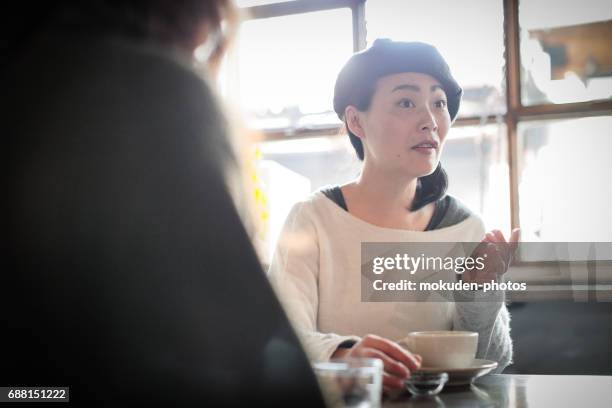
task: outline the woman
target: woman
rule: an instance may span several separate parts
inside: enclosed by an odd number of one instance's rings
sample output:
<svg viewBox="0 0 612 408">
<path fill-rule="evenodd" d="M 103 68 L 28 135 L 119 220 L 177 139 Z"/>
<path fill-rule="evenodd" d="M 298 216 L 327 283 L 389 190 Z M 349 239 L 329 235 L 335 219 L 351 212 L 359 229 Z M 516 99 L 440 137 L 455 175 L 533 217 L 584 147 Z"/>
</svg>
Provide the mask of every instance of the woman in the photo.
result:
<svg viewBox="0 0 612 408">
<path fill-rule="evenodd" d="M 5 215 L 2 242 L 5 275 L 0 290 L 0 306 L 3 311 L 4 346 L 11 350 L 2 360 L 0 383 L 15 386 L 70 386 L 70 402 L 78 406 L 150 405 L 161 406 L 288 406 L 298 400 L 311 407 L 324 405 L 309 363 L 264 274 L 228 190 L 238 165 L 229 143 L 226 121 L 207 80 L 193 70 L 193 51 L 201 43 L 208 43 L 207 62 L 214 70 L 221 58 L 234 9 L 231 0 L 97 0 L 85 2 L 65 1 L 35 4 L 48 10 L 31 11 L 32 3 L 18 22 L 2 72 L 2 111 L 10 113 L 2 123 Z"/>
<path fill-rule="evenodd" d="M 467 330 L 480 332 L 477 357 L 497 360 L 500 371 L 510 363 L 512 355 L 508 313 L 501 298 L 497 302 L 475 303 L 362 303 L 360 297 L 360 243 L 369 241 L 390 242 L 507 242 L 499 230 L 485 235 L 483 221 L 454 198 L 446 194 L 447 178 L 440 164 L 440 158 L 449 128 L 458 111 L 462 91 L 439 52 L 431 45 L 377 40 L 372 47 L 351 57 L 340 73 L 335 86 L 334 109 L 346 126 L 352 144 L 363 166 L 359 179 L 340 187 L 328 188 L 295 205 L 288 218 L 270 268 L 270 277 L 314 359 L 323 360 L 334 357 L 359 356 L 382 358 L 385 367 L 384 384 L 386 389 L 401 388 L 410 371 L 420 368 L 421 359 L 398 346 L 394 341 L 415 330 Z M 471 272 L 464 277 L 465 281 L 483 282 L 489 278 Z M 504 270 L 509 260 L 506 254 L 498 258 Z M 518 230 L 512 233 L 511 242 L 518 240 Z"/>
</svg>

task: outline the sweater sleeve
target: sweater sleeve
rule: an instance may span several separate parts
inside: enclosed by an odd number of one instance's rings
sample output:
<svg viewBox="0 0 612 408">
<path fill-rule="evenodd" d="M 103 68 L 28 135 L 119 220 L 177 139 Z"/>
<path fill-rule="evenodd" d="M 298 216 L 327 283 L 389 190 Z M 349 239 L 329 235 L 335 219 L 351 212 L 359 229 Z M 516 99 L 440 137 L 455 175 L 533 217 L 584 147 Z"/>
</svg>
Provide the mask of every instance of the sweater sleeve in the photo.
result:
<svg viewBox="0 0 612 408">
<path fill-rule="evenodd" d="M 498 299 L 489 301 L 471 302 L 456 302 L 453 318 L 453 330 L 469 331 L 478 332 L 478 339 L 477 358 L 492 360 L 497 362 L 498 366 L 494 372 L 501 373 L 512 361 L 513 351 L 512 340 L 510 336 L 510 316 L 503 300 L 503 294 L 500 294 L 502 299 Z"/>
<path fill-rule="evenodd" d="M 318 310 L 319 242 L 307 201 L 295 205 L 288 216 L 279 238 L 270 266 L 268 275 L 274 288 L 303 343 L 306 350 L 313 361 L 324 361 L 328 360 L 340 344 L 349 341 L 360 341 L 358 336 L 344 336 L 333 333 L 323 333 L 318 331 Z"/>
<path fill-rule="evenodd" d="M 513 351 L 513 346 L 510 334 L 510 315 L 505 304 L 505 292 L 492 292 L 485 298 L 481 298 L 477 301 L 470 301 L 465 299 L 456 302 L 453 314 L 453 330 L 469 331 L 478 332 L 478 345 L 476 358 L 493 360 L 498 363 L 498 367 L 493 371 L 500 374 L 506 367 L 512 363 Z M 479 224 L 470 239 L 475 242 L 480 241 L 485 233 L 484 223 L 479 216 L 473 215 L 479 219 Z M 461 291 L 455 293 L 456 298 L 463 296 Z"/>
</svg>

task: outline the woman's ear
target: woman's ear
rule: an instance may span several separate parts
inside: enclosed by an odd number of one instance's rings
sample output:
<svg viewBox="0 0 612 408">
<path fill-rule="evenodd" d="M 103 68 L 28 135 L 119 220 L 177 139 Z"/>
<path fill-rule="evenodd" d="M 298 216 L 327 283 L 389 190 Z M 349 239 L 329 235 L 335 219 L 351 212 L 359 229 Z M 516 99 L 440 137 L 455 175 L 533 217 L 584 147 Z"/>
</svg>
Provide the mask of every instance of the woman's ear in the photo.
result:
<svg viewBox="0 0 612 408">
<path fill-rule="evenodd" d="M 365 138 L 365 133 L 362 126 L 362 118 L 359 111 L 353 106 L 350 105 L 346 107 L 345 112 L 346 124 L 348 128 L 353 134 L 361 139 Z"/>
</svg>

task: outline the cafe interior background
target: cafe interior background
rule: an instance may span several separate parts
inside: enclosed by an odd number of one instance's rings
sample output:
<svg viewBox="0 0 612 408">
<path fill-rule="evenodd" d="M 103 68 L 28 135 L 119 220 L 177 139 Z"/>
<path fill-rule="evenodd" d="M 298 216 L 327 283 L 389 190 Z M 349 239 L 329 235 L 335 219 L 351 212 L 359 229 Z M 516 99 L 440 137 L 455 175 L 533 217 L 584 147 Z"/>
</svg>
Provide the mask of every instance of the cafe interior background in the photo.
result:
<svg viewBox="0 0 612 408">
<path fill-rule="evenodd" d="M 338 71 L 351 54 L 371 44 L 375 38 L 428 42 L 438 47 L 465 91 L 458 117 L 450 131 L 442 162 L 449 175 L 449 191 L 483 216 L 488 231 L 496 227 L 507 234 L 512 227 L 520 227 L 522 242 L 612 242 L 611 181 L 612 121 L 612 2 L 605 0 L 439 0 L 435 2 L 400 0 L 314 0 L 279 2 L 268 0 L 237 0 L 244 19 L 234 46 L 222 65 L 216 84 L 226 104 L 244 118 L 243 131 L 254 141 L 246 153 L 246 168 L 256 222 L 254 235 L 264 266 L 269 260 L 286 215 L 293 204 L 324 185 L 345 183 L 358 175 L 359 164 L 332 108 L 333 85 Z M 519 258 L 506 277 L 529 284 L 529 293 L 508 293 L 515 361 L 505 372 L 527 374 L 612 374 L 610 343 L 612 336 L 612 258 L 602 253 L 594 258 L 560 262 L 537 255 Z"/>
</svg>

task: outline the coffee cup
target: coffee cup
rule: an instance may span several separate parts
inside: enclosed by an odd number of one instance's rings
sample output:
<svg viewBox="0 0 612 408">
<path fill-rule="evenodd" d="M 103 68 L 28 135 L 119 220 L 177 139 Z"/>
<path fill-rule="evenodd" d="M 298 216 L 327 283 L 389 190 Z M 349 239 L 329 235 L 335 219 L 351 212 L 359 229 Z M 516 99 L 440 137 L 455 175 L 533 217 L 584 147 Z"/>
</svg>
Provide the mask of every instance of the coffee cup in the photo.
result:
<svg viewBox="0 0 612 408">
<path fill-rule="evenodd" d="M 409 333 L 407 337 L 399 341 L 399 344 L 403 346 L 413 353 L 421 355 L 423 367 L 448 368 L 462 368 L 469 367 L 472 363 L 476 355 L 478 340 L 478 333 L 465 331 L 422 331 Z"/>
</svg>

